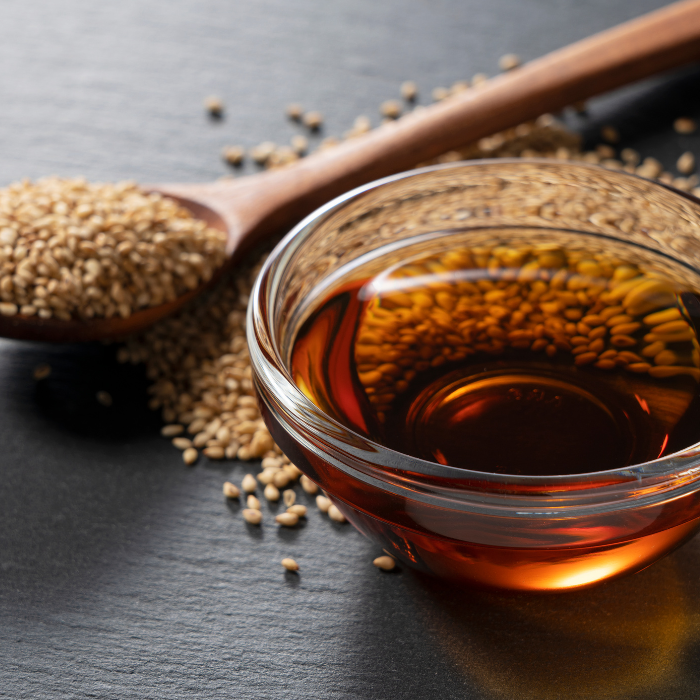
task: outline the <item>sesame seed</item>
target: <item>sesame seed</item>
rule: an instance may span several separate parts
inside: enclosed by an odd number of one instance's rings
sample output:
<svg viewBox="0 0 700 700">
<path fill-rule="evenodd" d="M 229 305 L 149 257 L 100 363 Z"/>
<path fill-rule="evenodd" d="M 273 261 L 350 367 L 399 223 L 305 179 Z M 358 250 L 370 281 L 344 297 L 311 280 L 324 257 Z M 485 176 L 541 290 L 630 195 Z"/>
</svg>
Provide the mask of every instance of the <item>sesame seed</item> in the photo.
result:
<svg viewBox="0 0 700 700">
<path fill-rule="evenodd" d="M 318 493 L 318 486 L 305 475 L 300 476 L 300 481 L 302 488 L 307 494 L 312 495 Z"/>
<path fill-rule="evenodd" d="M 331 504 L 328 510 L 328 515 L 330 519 L 340 523 L 348 522 L 345 517 L 337 507 L 333 504 Z"/>
<path fill-rule="evenodd" d="M 257 497 L 252 494 L 248 494 L 246 501 L 247 509 L 261 510 L 261 503 Z"/>
<path fill-rule="evenodd" d="M 696 124 L 694 120 L 686 117 L 682 117 L 674 120 L 674 129 L 677 133 L 682 134 L 688 134 L 693 133 L 696 129 Z"/>
<path fill-rule="evenodd" d="M 300 121 L 303 115 L 303 109 L 301 105 L 297 103 L 292 103 L 287 105 L 285 112 L 288 118 L 294 121 Z"/>
<path fill-rule="evenodd" d="M 35 367 L 33 372 L 33 376 L 36 381 L 42 380 L 50 376 L 51 372 L 51 366 L 48 364 L 42 364 Z"/>
<path fill-rule="evenodd" d="M 606 125 L 601 128 L 601 135 L 603 139 L 609 143 L 615 143 L 619 142 L 620 138 L 618 130 L 614 127 L 610 125 Z"/>
<path fill-rule="evenodd" d="M 247 509 L 242 510 L 242 516 L 246 522 L 253 525 L 257 525 L 261 523 L 262 519 L 262 512 L 257 509 Z"/>
<path fill-rule="evenodd" d="M 268 501 L 274 502 L 278 501 L 280 497 L 280 493 L 278 488 L 274 484 L 270 483 L 265 488 L 263 494 Z"/>
<path fill-rule="evenodd" d="M 506 72 L 514 69 L 520 66 L 521 62 L 519 57 L 515 54 L 506 54 L 501 57 L 498 62 L 500 70 Z"/>
<path fill-rule="evenodd" d="M 311 111 L 304 114 L 303 118 L 303 122 L 306 127 L 313 131 L 318 130 L 322 126 L 323 122 L 323 115 L 318 111 Z"/>
<path fill-rule="evenodd" d="M 113 402 L 112 396 L 107 391 L 101 390 L 96 393 L 96 400 L 103 406 L 108 407 L 112 406 Z"/>
<path fill-rule="evenodd" d="M 191 447 L 184 450 L 182 454 L 183 460 L 187 466 L 193 465 L 197 461 L 198 457 L 198 452 L 195 448 Z"/>
<path fill-rule="evenodd" d="M 222 100 L 217 96 L 212 95 L 206 98 L 204 102 L 205 108 L 211 117 L 218 118 L 222 118 L 224 111 L 224 105 Z"/>
<path fill-rule="evenodd" d="M 692 173 L 695 168 L 695 158 L 693 152 L 684 152 L 678 159 L 676 166 L 679 172 L 686 175 Z"/>
<path fill-rule="evenodd" d="M 249 493 L 254 492 L 257 488 L 257 482 L 255 478 L 252 474 L 246 474 L 242 481 L 242 488 L 244 492 Z"/>
<path fill-rule="evenodd" d="M 406 81 L 401 84 L 400 91 L 402 98 L 408 102 L 412 102 L 416 100 L 418 92 L 417 86 L 415 82 L 411 81 Z"/>
<path fill-rule="evenodd" d="M 305 517 L 307 513 L 307 507 L 301 504 L 295 504 L 287 507 L 287 512 L 295 514 L 298 517 Z"/>
<path fill-rule="evenodd" d="M 166 425 L 161 428 L 161 435 L 164 437 L 174 437 L 179 435 L 184 431 L 184 427 L 180 424 L 169 424 L 171 425 Z"/>
<path fill-rule="evenodd" d="M 288 571 L 298 571 L 299 567 L 298 563 L 292 558 L 284 558 L 281 562 L 282 566 Z"/>
<path fill-rule="evenodd" d="M 384 571 L 391 571 L 395 568 L 396 564 L 395 560 L 390 556 L 381 556 L 373 559 L 373 565 L 378 568 Z"/>
<path fill-rule="evenodd" d="M 233 499 L 240 497 L 240 491 L 238 487 L 232 483 L 228 481 L 223 483 L 223 493 L 226 498 Z"/>
<path fill-rule="evenodd" d="M 329 498 L 324 496 L 320 495 L 316 497 L 316 504 L 319 510 L 324 513 L 328 513 L 329 510 L 332 504 Z"/>
<path fill-rule="evenodd" d="M 282 495 L 285 506 L 289 507 L 295 504 L 296 497 L 296 493 L 291 489 L 289 489 L 284 491 Z"/>
<path fill-rule="evenodd" d="M 223 159 L 229 164 L 233 166 L 238 166 L 242 164 L 245 156 L 245 150 L 241 145 L 225 146 L 222 152 Z"/>
<path fill-rule="evenodd" d="M 396 100 L 387 100 L 380 105 L 380 111 L 381 115 L 390 119 L 397 119 L 401 114 L 401 104 Z"/>
</svg>

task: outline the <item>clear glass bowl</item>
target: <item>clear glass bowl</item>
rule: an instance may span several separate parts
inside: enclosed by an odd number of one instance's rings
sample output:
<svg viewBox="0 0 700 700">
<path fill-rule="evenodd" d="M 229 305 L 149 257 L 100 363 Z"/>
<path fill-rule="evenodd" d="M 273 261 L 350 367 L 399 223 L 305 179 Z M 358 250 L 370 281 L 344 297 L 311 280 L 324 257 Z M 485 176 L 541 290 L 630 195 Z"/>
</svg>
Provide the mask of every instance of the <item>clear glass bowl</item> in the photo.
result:
<svg viewBox="0 0 700 700">
<path fill-rule="evenodd" d="M 276 442 L 305 474 L 327 492 L 347 519 L 360 531 L 406 565 L 458 581 L 497 588 L 538 591 L 574 589 L 643 569 L 690 538 L 700 527 L 700 442 L 665 458 L 614 470 L 562 476 L 509 476 L 444 466 L 393 451 L 351 430 L 319 409 L 298 389 L 290 373 L 291 352 L 296 335 L 317 301 L 334 287 L 340 269 L 376 249 L 414 236 L 436 241 L 447 234 L 467 241 L 490 227 L 524 227 L 558 236 L 573 230 L 667 256 L 678 276 L 695 277 L 700 266 L 700 204 L 692 197 L 639 177 L 594 166 L 532 160 L 494 160 L 452 164 L 408 172 L 361 187 L 327 204 L 299 224 L 272 252 L 255 286 L 248 310 L 248 339 L 255 382 L 263 416 Z"/>
</svg>

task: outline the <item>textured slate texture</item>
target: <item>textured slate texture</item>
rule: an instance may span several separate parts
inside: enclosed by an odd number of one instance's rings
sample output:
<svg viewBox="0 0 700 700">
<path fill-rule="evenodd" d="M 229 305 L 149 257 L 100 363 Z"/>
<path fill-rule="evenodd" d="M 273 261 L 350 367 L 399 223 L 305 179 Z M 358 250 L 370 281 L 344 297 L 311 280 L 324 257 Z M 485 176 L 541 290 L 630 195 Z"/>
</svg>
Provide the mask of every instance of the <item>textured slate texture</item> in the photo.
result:
<svg viewBox="0 0 700 700">
<path fill-rule="evenodd" d="M 370 565 L 377 550 L 349 527 L 332 523 L 312 509 L 307 524 L 294 531 L 249 528 L 220 494 L 225 477 L 240 480 L 247 466 L 205 462 L 190 470 L 157 434 L 158 420 L 145 407 L 146 381 L 140 368 L 117 366 L 110 346 L 54 347 L 0 341 L 0 698 L 232 698 L 403 699 L 444 698 L 540 700 L 580 698 L 689 699 L 700 695 L 700 544 L 696 540 L 642 574 L 584 593 L 546 597 L 498 596 L 457 589 L 409 573 L 381 574 Z M 131 178 L 141 182 L 210 180 L 227 172 L 218 152 L 227 143 L 285 142 L 296 129 L 283 118 L 283 106 L 292 99 L 328 115 L 323 135 L 341 134 L 361 112 L 378 121 L 377 104 L 396 95 L 401 80 L 417 79 L 425 102 L 432 88 L 482 71 L 493 74 L 499 55 L 513 50 L 527 59 L 663 4 L 655 0 L 381 0 L 121 0 L 115 4 L 80 0 L 23 0 L 3 3 L 0 49 L 0 183 L 53 173 L 109 180 Z M 591 138 L 603 122 L 617 123 L 626 142 L 672 166 L 681 151 L 698 146 L 699 136 L 678 137 L 669 126 L 676 115 L 700 113 L 699 73 L 689 69 L 679 78 L 655 80 L 594 102 L 589 118 L 566 117 Z M 228 107 L 225 120 L 213 124 L 203 115 L 202 100 L 208 93 L 220 93 Z M 31 370 L 42 361 L 53 365 L 52 377 L 36 385 Z M 296 557 L 301 575 L 285 574 L 278 563 L 283 556 Z M 95 403 L 96 391 L 110 390 L 115 404 L 109 409 Z"/>
</svg>

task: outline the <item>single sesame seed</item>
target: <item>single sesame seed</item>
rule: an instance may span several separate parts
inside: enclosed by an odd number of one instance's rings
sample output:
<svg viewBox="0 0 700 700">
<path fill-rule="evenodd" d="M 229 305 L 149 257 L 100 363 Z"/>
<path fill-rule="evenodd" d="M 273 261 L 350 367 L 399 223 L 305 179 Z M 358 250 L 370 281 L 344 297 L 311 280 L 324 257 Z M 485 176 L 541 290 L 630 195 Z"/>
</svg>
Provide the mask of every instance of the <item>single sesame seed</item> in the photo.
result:
<svg viewBox="0 0 700 700">
<path fill-rule="evenodd" d="M 401 114 L 401 104 L 396 100 L 387 100 L 380 105 L 380 111 L 381 115 L 390 119 L 397 119 Z"/>
<path fill-rule="evenodd" d="M 113 405 L 113 399 L 110 393 L 106 391 L 102 390 L 96 393 L 96 399 L 102 406 L 109 407 Z"/>
<path fill-rule="evenodd" d="M 298 563 L 292 558 L 284 558 L 281 562 L 282 566 L 288 571 L 298 571 L 299 567 Z"/>
<path fill-rule="evenodd" d="M 287 105 L 285 112 L 287 117 L 294 121 L 300 121 L 303 115 L 303 109 L 301 105 L 297 103 L 291 103 Z"/>
<path fill-rule="evenodd" d="M 232 483 L 228 481 L 223 483 L 223 493 L 226 498 L 233 499 L 240 497 L 240 491 L 238 487 Z"/>
<path fill-rule="evenodd" d="M 328 515 L 330 519 L 340 523 L 344 523 L 347 522 L 345 517 L 337 507 L 333 504 L 331 504 L 328 510 Z"/>
<path fill-rule="evenodd" d="M 224 105 L 222 100 L 217 96 L 212 95 L 206 98 L 204 102 L 205 108 L 211 117 L 218 118 L 223 117 L 224 109 Z"/>
<path fill-rule="evenodd" d="M 173 446 L 180 450 L 185 450 L 193 447 L 192 441 L 187 438 L 179 437 L 175 437 L 172 441 Z"/>
<path fill-rule="evenodd" d="M 282 495 L 283 499 L 284 505 L 288 507 L 294 505 L 296 498 L 296 493 L 291 489 L 289 489 L 284 491 Z"/>
<path fill-rule="evenodd" d="M 318 111 L 311 111 L 304 114 L 303 118 L 303 122 L 306 127 L 313 131 L 318 130 L 322 126 L 323 122 L 323 115 Z"/>
<path fill-rule="evenodd" d="M 300 134 L 295 134 L 297 135 L 292 136 L 290 143 L 292 149 L 297 155 L 302 156 L 307 152 L 308 148 L 308 139 L 304 136 Z"/>
<path fill-rule="evenodd" d="M 499 66 L 500 70 L 506 72 L 514 69 L 520 66 L 521 62 L 519 57 L 515 54 L 512 53 L 501 56 L 499 60 Z"/>
<path fill-rule="evenodd" d="M 229 164 L 233 166 L 238 166 L 242 164 L 245 156 L 245 150 L 241 145 L 225 146 L 222 152 L 223 159 Z"/>
<path fill-rule="evenodd" d="M 691 152 L 684 152 L 678 159 L 676 166 L 679 172 L 683 174 L 687 175 L 691 173 L 695 170 L 695 155 Z"/>
<path fill-rule="evenodd" d="M 198 457 L 198 452 L 195 448 L 191 447 L 184 450 L 182 454 L 183 460 L 187 466 L 193 465 L 197 461 Z"/>
<path fill-rule="evenodd" d="M 396 562 L 393 557 L 389 556 L 381 556 L 373 559 L 373 565 L 378 568 L 384 571 L 391 571 L 396 567 Z"/>
<path fill-rule="evenodd" d="M 325 496 L 320 495 L 316 497 L 316 504 L 319 510 L 324 513 L 328 513 L 329 510 L 332 504 L 329 498 Z"/>
<path fill-rule="evenodd" d="M 265 488 L 263 493 L 266 499 L 269 501 L 275 502 L 279 500 L 280 496 L 279 490 L 274 484 L 270 483 Z"/>
<path fill-rule="evenodd" d="M 51 372 L 51 366 L 48 364 L 41 364 L 34 368 L 33 376 L 36 381 L 42 380 L 50 376 Z"/>
<path fill-rule="evenodd" d="M 681 117 L 674 121 L 674 129 L 677 133 L 682 134 L 688 134 L 693 133 L 696 129 L 696 124 L 694 120 L 690 118 L 685 117 Z"/>
<path fill-rule="evenodd" d="M 302 488 L 307 494 L 312 495 L 318 493 L 318 486 L 310 479 L 305 475 L 301 474 L 300 481 Z"/>
<path fill-rule="evenodd" d="M 609 143 L 615 143 L 619 142 L 620 138 L 618 130 L 614 127 L 610 125 L 606 125 L 601 128 L 601 135 L 603 139 Z"/>
<path fill-rule="evenodd" d="M 412 81 L 406 81 L 401 84 L 400 91 L 402 98 L 408 102 L 412 102 L 416 100 L 418 93 L 418 91 L 416 83 Z"/>
<path fill-rule="evenodd" d="M 261 503 L 259 499 L 253 494 L 249 494 L 246 500 L 246 504 L 248 509 L 261 510 Z"/>
<path fill-rule="evenodd" d="M 210 459 L 218 460 L 223 459 L 225 455 L 225 451 L 223 447 L 219 446 L 207 446 L 203 451 L 204 455 Z"/>
<path fill-rule="evenodd" d="M 166 425 L 161 428 L 161 435 L 164 437 L 174 437 L 179 435 L 184 431 L 184 427 L 180 424 L 169 424 L 171 425 Z"/>
<path fill-rule="evenodd" d="M 257 488 L 257 482 L 255 478 L 252 474 L 246 474 L 242 481 L 242 488 L 244 492 L 249 493 L 254 492 Z"/>
<path fill-rule="evenodd" d="M 307 513 L 307 507 L 301 504 L 295 504 L 287 507 L 287 512 L 293 513 L 299 517 L 305 517 Z"/>
<path fill-rule="evenodd" d="M 247 508 L 242 511 L 242 516 L 246 522 L 253 525 L 257 525 L 261 523 L 262 519 L 262 512 L 257 509 L 249 509 Z"/>
</svg>

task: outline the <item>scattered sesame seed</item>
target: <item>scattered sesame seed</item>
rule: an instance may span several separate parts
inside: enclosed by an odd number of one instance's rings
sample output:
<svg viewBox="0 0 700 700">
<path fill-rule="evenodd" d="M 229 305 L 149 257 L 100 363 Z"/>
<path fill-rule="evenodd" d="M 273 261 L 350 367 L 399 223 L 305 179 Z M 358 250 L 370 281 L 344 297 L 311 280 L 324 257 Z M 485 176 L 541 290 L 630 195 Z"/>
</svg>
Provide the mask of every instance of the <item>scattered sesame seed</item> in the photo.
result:
<svg viewBox="0 0 700 700">
<path fill-rule="evenodd" d="M 249 494 L 246 500 L 246 504 L 248 509 L 261 510 L 261 503 L 259 499 L 253 494 Z"/>
<path fill-rule="evenodd" d="M 254 492 L 257 488 L 257 482 L 255 478 L 252 474 L 246 474 L 243 479 L 241 487 L 245 493 L 250 493 Z"/>
<path fill-rule="evenodd" d="M 265 141 L 252 148 L 250 152 L 250 155 L 254 162 L 260 165 L 264 165 L 272 155 L 276 148 L 276 143 L 269 141 Z"/>
<path fill-rule="evenodd" d="M 696 124 L 694 120 L 690 118 L 685 117 L 681 117 L 674 121 L 674 129 L 677 133 L 682 134 L 688 134 L 693 133 L 696 129 Z"/>
<path fill-rule="evenodd" d="M 381 115 L 387 118 L 392 119 L 397 119 L 401 114 L 401 104 L 396 100 L 387 100 L 380 105 L 380 111 Z"/>
<path fill-rule="evenodd" d="M 96 393 L 96 400 L 103 406 L 108 407 L 112 406 L 113 402 L 112 396 L 107 391 L 101 390 Z"/>
<path fill-rule="evenodd" d="M 286 512 L 278 514 L 275 518 L 275 521 L 279 524 L 286 527 L 292 527 L 298 524 L 299 518 L 295 513 L 291 512 Z"/>
<path fill-rule="evenodd" d="M 301 475 L 300 481 L 302 488 L 307 494 L 312 495 L 318 493 L 318 486 L 310 479 L 305 475 Z"/>
<path fill-rule="evenodd" d="M 323 513 L 328 513 L 332 503 L 329 498 L 321 495 L 316 496 L 316 504 L 319 510 Z"/>
<path fill-rule="evenodd" d="M 610 125 L 606 125 L 601 128 L 601 135 L 603 139 L 609 143 L 615 143 L 619 142 L 620 138 L 618 130 L 614 127 Z"/>
<path fill-rule="evenodd" d="M 307 513 L 307 507 L 301 504 L 295 504 L 288 507 L 287 510 L 288 513 L 293 513 L 299 517 L 305 517 Z"/>
<path fill-rule="evenodd" d="M 218 118 L 222 118 L 224 111 L 224 104 L 222 100 L 217 96 L 212 95 L 206 98 L 204 102 L 205 108 L 211 117 Z"/>
<path fill-rule="evenodd" d="M 161 435 L 164 437 L 174 437 L 179 435 L 184 431 L 184 427 L 180 424 L 170 424 L 162 427 L 161 430 Z"/>
<path fill-rule="evenodd" d="M 488 80 L 488 76 L 483 73 L 476 73 L 472 78 L 471 83 L 472 87 L 476 87 L 485 84 Z"/>
<path fill-rule="evenodd" d="M 203 451 L 204 455 L 210 459 L 218 460 L 223 459 L 225 455 L 225 451 L 223 447 L 216 445 L 206 447 Z"/>
<path fill-rule="evenodd" d="M 323 122 L 323 116 L 321 112 L 317 111 L 311 111 L 304 114 L 303 118 L 303 122 L 306 127 L 313 131 L 318 130 L 322 126 Z"/>
<path fill-rule="evenodd" d="M 514 69 L 520 66 L 521 62 L 519 57 L 515 54 L 512 53 L 503 55 L 499 60 L 499 67 L 501 71 L 509 71 Z"/>
<path fill-rule="evenodd" d="M 242 511 L 242 516 L 246 522 L 253 525 L 257 525 L 261 523 L 262 519 L 262 512 L 257 509 L 249 509 L 247 508 Z"/>
<path fill-rule="evenodd" d="M 51 372 L 51 366 L 48 364 L 41 364 L 34 368 L 33 376 L 36 381 L 42 380 L 50 376 Z"/>
<path fill-rule="evenodd" d="M 223 483 L 223 493 L 226 498 L 233 499 L 240 497 L 240 491 L 238 487 L 232 483 L 228 481 Z"/>
<path fill-rule="evenodd" d="M 431 94 L 432 98 L 436 103 L 443 100 L 449 96 L 449 89 L 442 87 L 438 87 L 433 90 Z"/>
<path fill-rule="evenodd" d="M 296 500 L 296 493 L 291 489 L 287 489 L 282 493 L 283 501 L 285 506 L 289 507 L 293 506 Z"/>
<path fill-rule="evenodd" d="M 640 161 L 640 156 L 638 152 L 633 149 L 629 148 L 624 148 L 620 153 L 622 160 L 627 164 L 636 166 Z"/>
<path fill-rule="evenodd" d="M 677 168 L 680 173 L 687 175 L 691 173 L 695 170 L 695 158 L 693 152 L 684 152 L 679 158 L 676 165 Z"/>
<path fill-rule="evenodd" d="M 193 465 L 197 461 L 198 457 L 198 452 L 195 448 L 191 447 L 184 450 L 182 454 L 183 460 L 187 466 Z"/>
<path fill-rule="evenodd" d="M 172 440 L 173 446 L 180 450 L 185 450 L 193 447 L 192 441 L 187 438 L 181 437 L 177 437 Z"/>
<path fill-rule="evenodd" d="M 279 500 L 280 496 L 279 490 L 274 484 L 270 483 L 265 488 L 263 493 L 266 499 L 269 501 L 275 502 Z"/>
<path fill-rule="evenodd" d="M 307 152 L 308 148 L 308 139 L 304 136 L 300 134 L 295 134 L 291 139 L 290 144 L 292 149 L 297 155 L 302 156 Z"/>
<path fill-rule="evenodd" d="M 294 121 L 300 121 L 303 115 L 303 109 L 301 105 L 297 103 L 291 103 L 287 105 L 285 112 L 287 117 Z"/>
<path fill-rule="evenodd" d="M 412 81 L 406 81 L 401 84 L 400 93 L 403 99 L 409 102 L 412 102 L 416 100 L 418 93 L 418 91 L 416 83 Z"/>
<path fill-rule="evenodd" d="M 238 166 L 242 164 L 245 156 L 245 151 L 243 147 L 239 145 L 234 145 L 232 146 L 227 146 L 223 149 L 222 154 L 223 159 L 229 164 L 233 166 Z"/>
<path fill-rule="evenodd" d="M 373 559 L 373 565 L 378 568 L 384 571 L 391 571 L 395 568 L 396 564 L 395 560 L 390 556 L 381 556 Z"/>
<path fill-rule="evenodd" d="M 330 519 L 340 523 L 348 522 L 345 517 L 337 507 L 333 504 L 331 504 L 328 510 L 328 515 Z"/>
<path fill-rule="evenodd" d="M 288 571 L 298 571 L 299 567 L 298 563 L 292 558 L 284 558 L 281 562 L 282 566 Z"/>
</svg>

